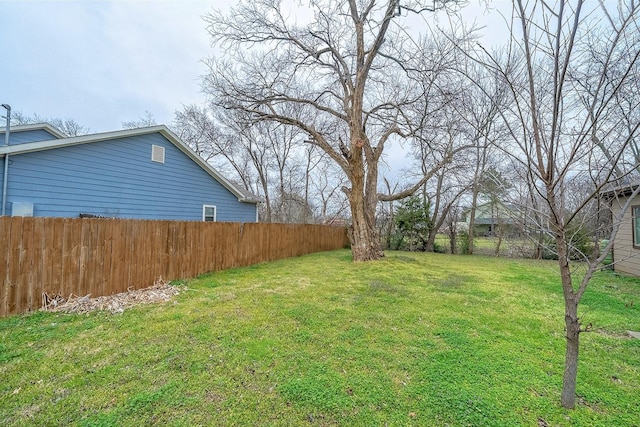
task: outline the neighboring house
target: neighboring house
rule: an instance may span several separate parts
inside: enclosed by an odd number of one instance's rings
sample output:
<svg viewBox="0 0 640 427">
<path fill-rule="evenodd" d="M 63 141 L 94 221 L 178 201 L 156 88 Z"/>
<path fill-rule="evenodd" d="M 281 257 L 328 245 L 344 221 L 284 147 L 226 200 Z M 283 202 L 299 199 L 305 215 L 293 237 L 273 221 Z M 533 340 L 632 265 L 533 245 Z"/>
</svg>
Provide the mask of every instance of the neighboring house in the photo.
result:
<svg viewBox="0 0 640 427">
<path fill-rule="evenodd" d="M 520 226 L 521 222 L 519 213 L 515 207 L 506 205 L 500 202 L 487 202 L 476 207 L 474 233 L 475 236 L 495 236 L 499 234 L 511 236 L 517 236 L 521 234 Z M 468 230 L 471 217 L 471 209 L 467 208 L 462 213 L 462 223 L 457 224 L 457 228 L 461 230 Z"/>
<path fill-rule="evenodd" d="M 72 137 L 66 137 L 48 124 L 11 127 L 9 146 L 4 145 L 5 131 L 0 129 L 0 207 L 4 204 L 5 215 L 59 217 L 95 216 L 140 219 L 257 222 L 257 205 L 261 200 L 226 179 L 182 142 L 165 125 Z"/>
<path fill-rule="evenodd" d="M 616 272 L 640 276 L 640 195 L 632 199 L 622 218 L 619 229 L 613 244 L 612 254 L 613 268 Z M 614 217 L 620 214 L 622 209 L 632 195 L 633 191 L 639 183 L 634 183 L 627 186 L 609 191 L 603 195 L 609 200 L 612 213 Z"/>
</svg>

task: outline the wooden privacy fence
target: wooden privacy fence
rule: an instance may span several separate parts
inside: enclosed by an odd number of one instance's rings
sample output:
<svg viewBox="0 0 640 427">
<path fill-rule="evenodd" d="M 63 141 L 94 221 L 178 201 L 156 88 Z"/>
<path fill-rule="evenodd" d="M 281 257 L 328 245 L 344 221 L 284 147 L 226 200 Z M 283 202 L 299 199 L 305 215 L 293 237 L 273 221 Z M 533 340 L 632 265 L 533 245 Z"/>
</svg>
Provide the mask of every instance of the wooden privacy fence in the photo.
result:
<svg viewBox="0 0 640 427">
<path fill-rule="evenodd" d="M 150 286 L 161 277 L 166 280 L 194 277 L 203 273 L 345 247 L 348 241 L 346 229 L 342 227 L 300 224 L 224 223 L 72 218 L 29 218 L 0 216 L 0 318 L 41 308 L 43 291 L 52 296 L 57 293 L 66 298 L 71 295 L 97 297 Z"/>
</svg>

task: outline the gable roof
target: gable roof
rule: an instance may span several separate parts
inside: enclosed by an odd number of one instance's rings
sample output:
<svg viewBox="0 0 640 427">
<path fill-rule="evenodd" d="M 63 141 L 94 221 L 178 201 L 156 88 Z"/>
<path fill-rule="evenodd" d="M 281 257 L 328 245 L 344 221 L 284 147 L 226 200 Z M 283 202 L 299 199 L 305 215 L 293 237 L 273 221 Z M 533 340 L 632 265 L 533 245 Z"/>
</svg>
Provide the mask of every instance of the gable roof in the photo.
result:
<svg viewBox="0 0 640 427">
<path fill-rule="evenodd" d="M 14 155 L 85 144 L 148 134 L 159 133 L 186 155 L 223 186 L 238 198 L 238 201 L 248 203 L 260 203 L 262 199 L 237 186 L 227 179 L 199 156 L 164 125 L 92 134 L 74 137 L 66 137 L 46 123 L 41 125 L 29 125 L 12 127 L 10 131 L 43 129 L 55 136 L 60 135 L 57 139 L 25 143 L 13 145 L 0 145 L 0 157 L 4 157 L 5 154 Z"/>
<path fill-rule="evenodd" d="M 10 128 L 10 133 L 14 133 L 26 131 L 43 130 L 50 134 L 54 137 L 60 139 L 68 137 L 56 128 L 51 125 L 47 123 L 39 123 L 37 124 L 32 124 L 12 126 Z M 4 126 L 0 130 L 0 134 L 4 134 L 6 131 Z"/>
</svg>

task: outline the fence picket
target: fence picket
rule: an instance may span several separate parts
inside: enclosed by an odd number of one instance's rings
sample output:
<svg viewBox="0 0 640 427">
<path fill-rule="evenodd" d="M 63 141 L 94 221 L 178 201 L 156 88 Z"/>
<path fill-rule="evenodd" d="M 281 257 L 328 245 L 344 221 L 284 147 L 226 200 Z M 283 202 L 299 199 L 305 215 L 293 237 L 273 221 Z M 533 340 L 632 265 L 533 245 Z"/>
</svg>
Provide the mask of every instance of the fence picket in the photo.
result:
<svg viewBox="0 0 640 427">
<path fill-rule="evenodd" d="M 93 297 L 124 292 L 130 287 L 141 288 L 150 286 L 160 277 L 166 280 L 194 277 L 203 273 L 264 262 L 308 253 L 341 248 L 347 244 L 346 228 L 315 225 L 216 223 L 85 218 L 29 218 L 0 216 L 0 318 L 40 308 L 43 291 L 51 296 L 56 293 L 66 298 L 73 294 L 80 296 L 89 294 Z"/>
</svg>

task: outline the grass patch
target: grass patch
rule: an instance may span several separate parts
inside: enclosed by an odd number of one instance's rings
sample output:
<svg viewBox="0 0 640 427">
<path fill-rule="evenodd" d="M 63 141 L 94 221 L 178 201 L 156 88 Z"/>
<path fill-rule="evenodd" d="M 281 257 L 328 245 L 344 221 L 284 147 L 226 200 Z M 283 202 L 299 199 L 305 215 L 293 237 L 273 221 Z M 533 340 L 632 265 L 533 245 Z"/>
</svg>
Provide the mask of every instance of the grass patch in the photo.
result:
<svg viewBox="0 0 640 427">
<path fill-rule="evenodd" d="M 578 384 L 579 406 L 572 412 L 559 407 L 564 351 L 562 296 L 555 263 L 421 253 L 389 253 L 383 261 L 353 264 L 347 251 L 336 251 L 216 273 L 185 282 L 187 287 L 174 303 L 136 307 L 116 316 L 99 313 L 80 315 L 45 313 L 0 319 L 0 413 L 4 425 L 136 426 L 141 425 L 351 425 L 490 426 L 581 425 L 588 426 L 637 425 L 640 415 L 637 391 L 640 387 L 640 341 L 627 337 L 626 330 L 640 330 L 640 280 L 603 272 L 597 274 L 583 302 L 581 315 L 594 331 L 583 335 Z"/>
</svg>

